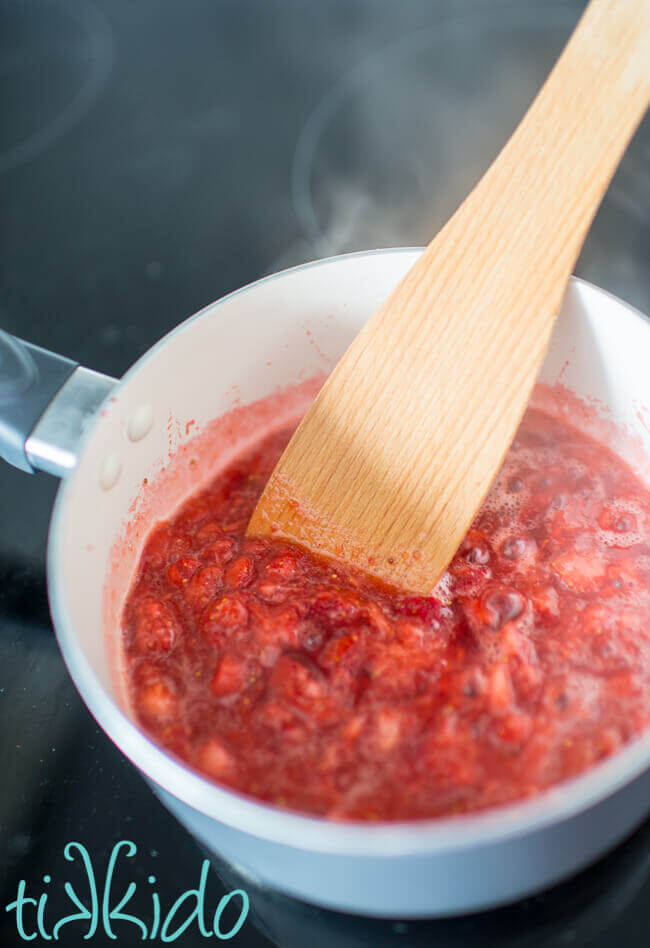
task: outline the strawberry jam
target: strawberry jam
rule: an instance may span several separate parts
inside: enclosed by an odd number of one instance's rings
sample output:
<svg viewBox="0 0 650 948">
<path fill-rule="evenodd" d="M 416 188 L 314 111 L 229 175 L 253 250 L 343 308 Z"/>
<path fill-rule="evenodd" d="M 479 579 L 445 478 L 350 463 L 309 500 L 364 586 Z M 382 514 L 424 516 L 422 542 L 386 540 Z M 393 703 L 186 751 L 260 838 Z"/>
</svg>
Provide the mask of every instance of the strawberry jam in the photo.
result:
<svg viewBox="0 0 650 948">
<path fill-rule="evenodd" d="M 123 628 L 129 686 L 137 720 L 153 739 L 216 782 L 279 806 L 338 819 L 389 820 L 424 818 L 477 810 L 534 795 L 607 757 L 650 724 L 650 500 L 645 489 L 621 460 L 601 445 L 543 413 L 530 408 L 494 486 L 446 574 L 427 598 L 382 587 L 360 572 L 319 559 L 282 541 L 246 539 L 243 533 L 263 486 L 292 431 L 266 436 L 150 535 L 125 607 Z"/>
</svg>

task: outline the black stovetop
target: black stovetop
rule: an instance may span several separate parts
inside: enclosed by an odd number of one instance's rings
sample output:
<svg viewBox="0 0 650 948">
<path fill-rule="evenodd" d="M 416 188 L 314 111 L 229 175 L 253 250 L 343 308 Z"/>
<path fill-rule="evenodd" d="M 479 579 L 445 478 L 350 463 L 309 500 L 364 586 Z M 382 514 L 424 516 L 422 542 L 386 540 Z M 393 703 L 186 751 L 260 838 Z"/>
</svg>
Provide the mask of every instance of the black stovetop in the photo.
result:
<svg viewBox="0 0 650 948">
<path fill-rule="evenodd" d="M 274 269 L 349 248 L 422 243 L 438 228 L 508 136 L 576 20 L 583 4 L 546 0 L 31 0 L 0 0 L 1 117 L 0 126 L 0 326 L 117 377 L 165 331 L 209 301 Z M 202 853 L 152 795 L 140 776 L 100 731 L 78 697 L 60 657 L 48 615 L 44 574 L 46 534 L 56 483 L 41 474 L 30 477 L 0 466 L 0 945 L 21 944 L 13 915 L 4 912 L 22 878 L 41 892 L 43 874 L 53 875 L 48 913 L 65 914 L 61 880 L 67 871 L 62 848 L 72 840 L 83 842 L 100 868 L 117 840 L 132 839 L 138 846 L 131 876 L 137 881 L 154 872 L 163 904 L 197 882 Z M 254 917 L 231 942 L 241 946 L 398 946 L 535 945 L 646 946 L 650 941 L 650 822 L 606 859 L 561 887 L 503 910 L 463 919 L 414 923 L 366 921 L 324 912 L 248 886 Z M 650 130 L 647 121 L 638 134 L 596 220 L 577 271 L 647 311 L 650 307 Z M 216 867 L 228 889 L 236 883 L 232 868 Z M 188 933 L 179 944 L 204 944 L 204 939 Z M 113 943 L 98 930 L 91 944 Z M 131 930 L 117 943 L 135 944 Z M 222 884 L 211 876 L 213 896 Z"/>
</svg>

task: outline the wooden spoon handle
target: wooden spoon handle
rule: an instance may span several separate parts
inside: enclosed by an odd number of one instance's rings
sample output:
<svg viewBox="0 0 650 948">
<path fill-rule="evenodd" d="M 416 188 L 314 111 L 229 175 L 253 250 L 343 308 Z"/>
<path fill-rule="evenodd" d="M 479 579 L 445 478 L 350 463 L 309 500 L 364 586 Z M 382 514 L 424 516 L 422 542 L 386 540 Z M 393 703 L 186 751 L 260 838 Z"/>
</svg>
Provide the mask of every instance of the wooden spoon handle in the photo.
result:
<svg viewBox="0 0 650 948">
<path fill-rule="evenodd" d="M 650 0 L 592 0 L 545 84 L 516 131 L 480 182 L 380 309 L 364 327 L 333 372 L 281 458 L 251 520 L 249 532 L 288 537 L 316 551 L 351 562 L 390 582 L 422 593 L 430 590 L 456 551 L 514 436 L 542 361 L 566 284 L 603 193 L 650 100 Z"/>
</svg>

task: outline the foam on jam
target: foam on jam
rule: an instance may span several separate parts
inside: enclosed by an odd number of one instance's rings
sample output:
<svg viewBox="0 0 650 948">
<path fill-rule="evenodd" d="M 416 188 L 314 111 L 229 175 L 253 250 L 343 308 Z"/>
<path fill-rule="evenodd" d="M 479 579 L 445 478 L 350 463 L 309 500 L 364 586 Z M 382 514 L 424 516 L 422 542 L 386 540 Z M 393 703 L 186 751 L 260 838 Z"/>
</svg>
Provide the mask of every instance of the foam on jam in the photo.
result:
<svg viewBox="0 0 650 948">
<path fill-rule="evenodd" d="M 291 433 L 291 427 L 267 435 L 246 450 L 148 538 L 124 611 L 123 624 L 128 687 L 139 723 L 158 743 L 216 781 L 279 806 L 333 818 L 375 820 L 417 819 L 480 809 L 534 795 L 604 759 L 650 724 L 650 498 L 645 488 L 619 458 L 600 444 L 539 410 L 529 409 L 497 480 L 453 562 L 430 597 L 415 597 L 383 587 L 361 573 L 317 558 L 282 541 L 245 539 L 245 527 L 267 478 Z"/>
</svg>

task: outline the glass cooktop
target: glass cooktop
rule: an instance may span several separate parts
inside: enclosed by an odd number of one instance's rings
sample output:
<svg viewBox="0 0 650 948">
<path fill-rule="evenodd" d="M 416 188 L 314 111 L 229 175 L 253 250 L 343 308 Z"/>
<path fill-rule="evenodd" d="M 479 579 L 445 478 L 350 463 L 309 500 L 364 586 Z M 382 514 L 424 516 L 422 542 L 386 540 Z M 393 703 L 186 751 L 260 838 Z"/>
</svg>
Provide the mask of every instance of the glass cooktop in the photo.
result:
<svg viewBox="0 0 650 948">
<path fill-rule="evenodd" d="M 164 332 L 208 302 L 264 274 L 305 260 L 351 249 L 424 243 L 443 223 L 513 129 L 577 19 L 583 4 L 539 0 L 182 0 L 0 0 L 0 71 L 3 81 L 0 132 L 0 327 L 117 377 Z M 0 463 L 0 909 L 14 898 L 21 878 L 44 890 L 43 876 L 64 871 L 63 847 L 73 839 L 83 843 L 97 866 L 104 866 L 116 841 L 132 839 L 139 849 L 130 874 L 141 892 L 150 873 L 165 904 L 196 883 L 203 853 L 152 795 L 140 775 L 100 731 L 76 694 L 60 657 L 49 618 L 44 575 L 46 529 L 57 483 L 43 475 L 28 477 Z M 509 908 L 465 918 L 430 922 L 372 921 L 321 911 L 239 880 L 234 867 L 215 864 L 211 895 L 240 884 L 250 893 L 252 917 L 232 942 L 244 946 L 500 946 L 649 944 L 650 934 L 650 823 L 613 853 L 574 880 Z M 597 217 L 576 271 L 643 309 L 650 311 L 650 129 L 647 119 L 636 136 Z M 20 944 L 13 915 L 0 910 L 0 944 Z M 52 885 L 47 912 L 56 918 L 68 911 L 60 885 Z M 188 931 L 179 944 L 203 944 L 204 938 Z M 100 929 L 91 944 L 114 944 Z"/>
</svg>

